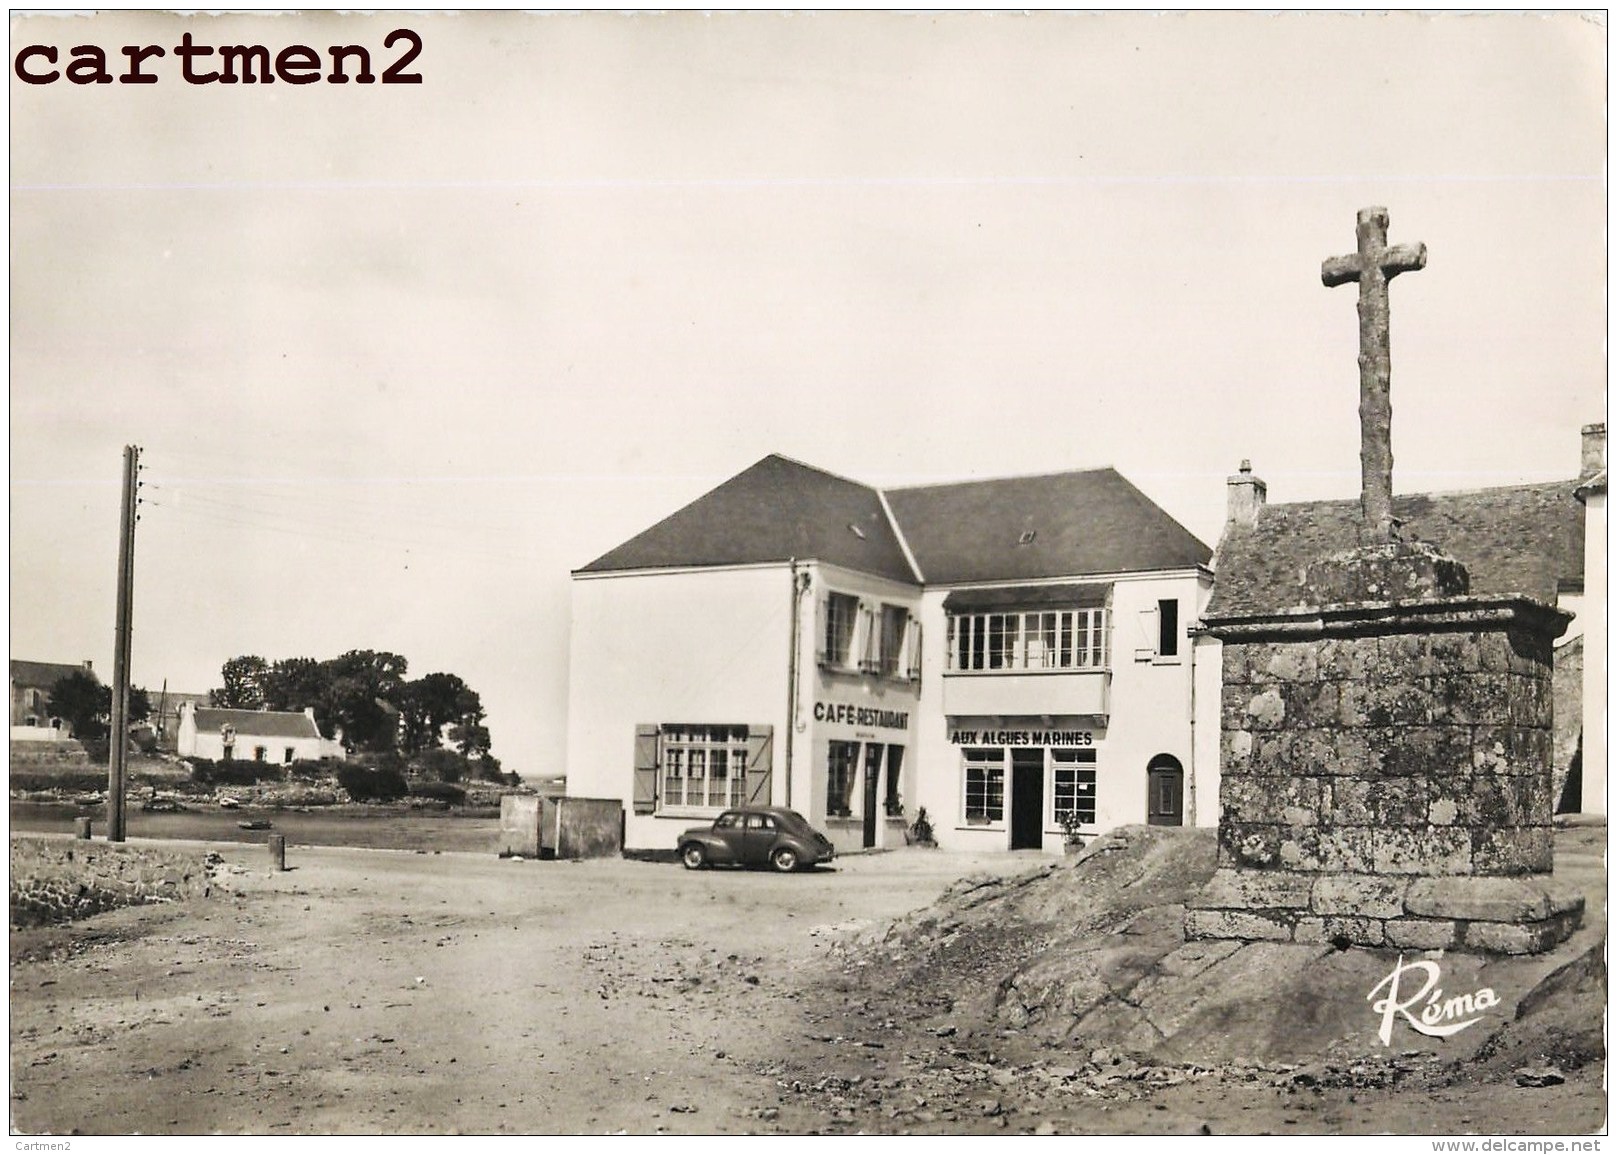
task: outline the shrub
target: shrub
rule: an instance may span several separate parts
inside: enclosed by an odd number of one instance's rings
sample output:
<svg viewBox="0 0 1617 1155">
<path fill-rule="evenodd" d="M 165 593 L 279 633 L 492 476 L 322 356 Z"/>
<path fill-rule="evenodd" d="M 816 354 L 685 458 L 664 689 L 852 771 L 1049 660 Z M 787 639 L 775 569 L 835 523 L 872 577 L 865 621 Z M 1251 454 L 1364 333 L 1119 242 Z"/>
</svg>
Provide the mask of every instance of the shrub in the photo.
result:
<svg viewBox="0 0 1617 1155">
<path fill-rule="evenodd" d="M 84 748 L 87 759 L 93 763 L 105 765 L 110 761 L 110 744 L 105 737 L 95 738 L 81 739 L 80 744 Z"/>
<path fill-rule="evenodd" d="M 465 803 L 467 795 L 466 789 L 458 785 L 446 781 L 430 782 L 420 782 L 410 788 L 411 795 L 445 802 L 454 805 L 461 805 Z"/>
<path fill-rule="evenodd" d="M 51 773 L 12 770 L 8 776 L 9 791 L 61 791 L 71 793 L 90 793 L 106 791 L 108 784 L 108 774 L 104 769 L 79 770 Z"/>
<path fill-rule="evenodd" d="M 422 774 L 444 784 L 459 782 L 465 775 L 467 763 L 465 756 L 448 749 L 437 748 L 425 751 L 416 758 L 415 765 Z"/>
<path fill-rule="evenodd" d="M 336 773 L 338 784 L 357 802 L 397 799 L 409 794 L 409 787 L 402 773 L 392 765 L 371 765 L 361 761 L 349 761 L 341 764 Z"/>
<path fill-rule="evenodd" d="M 184 760 L 192 766 L 192 780 L 200 785 L 251 786 L 263 781 L 280 781 L 284 776 L 284 767 L 274 763 L 235 759 L 216 761 L 204 758 L 191 757 Z"/>
</svg>

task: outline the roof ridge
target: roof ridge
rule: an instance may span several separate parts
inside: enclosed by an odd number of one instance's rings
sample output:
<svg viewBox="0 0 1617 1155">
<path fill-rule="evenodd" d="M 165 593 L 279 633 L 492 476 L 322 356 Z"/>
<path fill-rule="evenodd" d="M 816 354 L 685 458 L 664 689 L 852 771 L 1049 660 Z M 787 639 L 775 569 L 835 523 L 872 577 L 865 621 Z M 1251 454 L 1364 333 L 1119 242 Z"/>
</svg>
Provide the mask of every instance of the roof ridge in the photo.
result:
<svg viewBox="0 0 1617 1155">
<path fill-rule="evenodd" d="M 1444 490 L 1425 490 L 1397 493 L 1392 494 L 1393 500 L 1412 497 L 1456 497 L 1537 489 L 1554 489 L 1564 487 L 1576 487 L 1582 479 L 1572 478 L 1561 480 L 1517 483 L 1493 486 L 1479 486 L 1462 489 Z M 1355 496 L 1265 502 L 1262 509 L 1308 505 L 1318 505 L 1331 503 L 1358 504 L 1360 498 Z"/>
<path fill-rule="evenodd" d="M 1113 464 L 1100 466 L 1062 470 L 1052 470 L 952 481 L 931 482 L 917 485 L 887 487 L 883 492 L 911 492 L 928 489 L 949 488 L 1009 481 L 1020 481 L 1108 472 L 1123 476 Z"/>
<path fill-rule="evenodd" d="M 775 459 L 819 474 L 826 477 L 849 484 L 877 493 L 881 492 L 879 488 L 870 483 L 846 476 L 779 452 L 771 452 L 748 468 L 753 468 L 771 459 Z"/>
</svg>

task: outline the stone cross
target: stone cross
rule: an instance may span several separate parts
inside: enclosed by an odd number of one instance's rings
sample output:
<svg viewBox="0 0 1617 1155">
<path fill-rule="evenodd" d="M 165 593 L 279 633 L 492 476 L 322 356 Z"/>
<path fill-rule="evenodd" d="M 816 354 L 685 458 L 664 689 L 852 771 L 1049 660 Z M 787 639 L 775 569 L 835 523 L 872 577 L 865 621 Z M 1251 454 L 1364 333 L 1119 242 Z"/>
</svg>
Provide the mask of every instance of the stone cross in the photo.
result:
<svg viewBox="0 0 1617 1155">
<path fill-rule="evenodd" d="M 1322 265 L 1322 281 L 1328 288 L 1357 280 L 1359 285 L 1360 387 L 1362 544 L 1376 544 L 1396 541 L 1396 523 L 1391 513 L 1390 362 L 1388 281 L 1401 272 L 1421 270 L 1428 260 L 1425 244 L 1387 246 L 1388 211 L 1383 207 L 1362 208 L 1357 215 L 1357 252 L 1326 259 Z"/>
</svg>

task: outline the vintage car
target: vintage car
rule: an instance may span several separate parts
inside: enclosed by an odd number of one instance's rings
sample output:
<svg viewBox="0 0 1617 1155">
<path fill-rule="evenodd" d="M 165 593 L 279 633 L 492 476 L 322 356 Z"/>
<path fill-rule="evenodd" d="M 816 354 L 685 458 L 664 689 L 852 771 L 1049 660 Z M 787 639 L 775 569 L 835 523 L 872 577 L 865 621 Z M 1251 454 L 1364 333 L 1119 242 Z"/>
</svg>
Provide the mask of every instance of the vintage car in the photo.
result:
<svg viewBox="0 0 1617 1155">
<path fill-rule="evenodd" d="M 768 865 L 779 871 L 787 872 L 831 861 L 835 853 L 832 843 L 795 811 L 779 807 L 757 807 L 726 810 L 709 826 L 690 828 L 679 837 L 678 852 L 683 865 L 693 870 L 710 865 Z"/>
</svg>

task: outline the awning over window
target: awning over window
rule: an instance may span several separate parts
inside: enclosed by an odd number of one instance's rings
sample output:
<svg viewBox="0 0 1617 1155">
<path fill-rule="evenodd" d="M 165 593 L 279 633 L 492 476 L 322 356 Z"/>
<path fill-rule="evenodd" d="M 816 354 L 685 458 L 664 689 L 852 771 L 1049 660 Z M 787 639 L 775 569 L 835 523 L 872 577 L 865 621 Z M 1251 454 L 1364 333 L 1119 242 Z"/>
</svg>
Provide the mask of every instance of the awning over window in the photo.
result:
<svg viewBox="0 0 1617 1155">
<path fill-rule="evenodd" d="M 1092 608 L 1105 606 L 1110 600 L 1112 583 L 1073 583 L 1069 584 L 1011 586 L 952 591 L 944 601 L 945 612 L 956 613 L 1018 609 L 1066 608 Z"/>
</svg>

